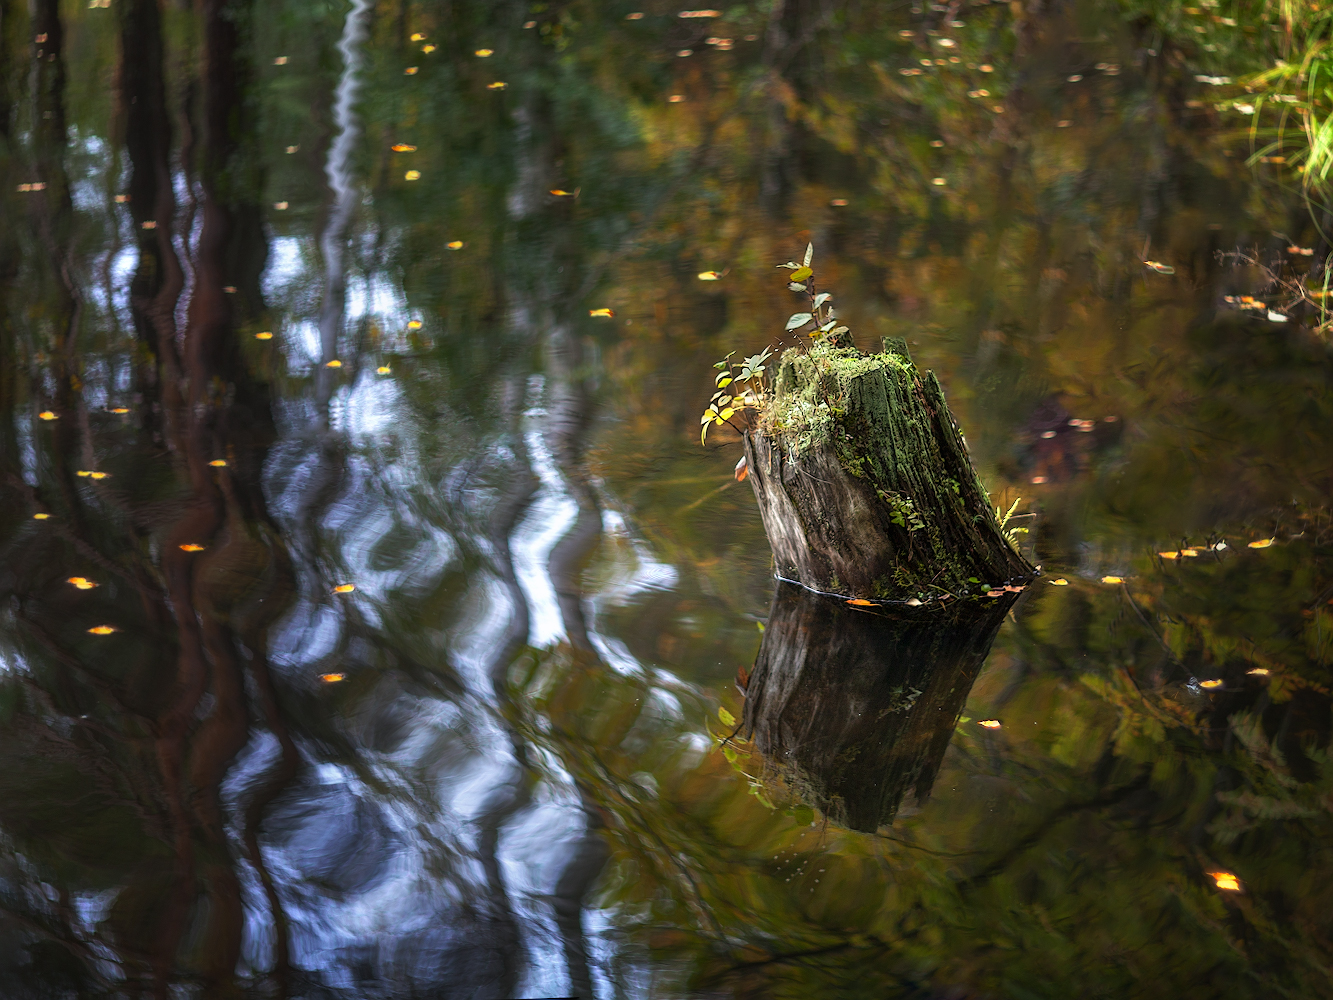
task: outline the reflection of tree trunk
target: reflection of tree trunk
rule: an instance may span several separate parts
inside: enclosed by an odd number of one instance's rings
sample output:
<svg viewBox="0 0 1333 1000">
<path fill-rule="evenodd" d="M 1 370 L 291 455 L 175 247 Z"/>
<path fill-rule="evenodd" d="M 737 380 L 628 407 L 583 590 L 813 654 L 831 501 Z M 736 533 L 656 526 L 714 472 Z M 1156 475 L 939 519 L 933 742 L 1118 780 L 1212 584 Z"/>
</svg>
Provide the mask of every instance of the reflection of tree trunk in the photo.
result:
<svg viewBox="0 0 1333 1000">
<path fill-rule="evenodd" d="M 900 615 L 851 609 L 839 602 L 788 584 L 779 584 L 746 694 L 743 727 L 778 774 L 806 801 L 840 824 L 868 832 L 892 821 L 909 790 L 922 803 L 928 796 L 966 698 L 1013 599 L 997 599 L 979 609 L 959 604 L 939 611 L 915 610 Z"/>
</svg>

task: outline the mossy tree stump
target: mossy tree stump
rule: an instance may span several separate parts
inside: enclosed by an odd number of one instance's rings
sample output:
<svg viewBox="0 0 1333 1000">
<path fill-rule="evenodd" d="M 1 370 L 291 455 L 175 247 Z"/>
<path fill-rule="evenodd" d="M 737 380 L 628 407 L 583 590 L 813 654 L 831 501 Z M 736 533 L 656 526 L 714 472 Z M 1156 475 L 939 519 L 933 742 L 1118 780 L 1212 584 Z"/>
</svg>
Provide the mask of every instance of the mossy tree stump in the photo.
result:
<svg viewBox="0 0 1333 1000">
<path fill-rule="evenodd" d="M 750 477 L 775 559 L 777 576 L 819 591 L 851 598 L 901 600 L 975 596 L 1006 586 L 1024 586 L 1036 573 L 1005 536 L 934 374 L 917 370 L 900 341 L 878 355 L 817 341 L 809 350 L 789 349 L 782 356 L 774 384 L 744 442 Z"/>
</svg>

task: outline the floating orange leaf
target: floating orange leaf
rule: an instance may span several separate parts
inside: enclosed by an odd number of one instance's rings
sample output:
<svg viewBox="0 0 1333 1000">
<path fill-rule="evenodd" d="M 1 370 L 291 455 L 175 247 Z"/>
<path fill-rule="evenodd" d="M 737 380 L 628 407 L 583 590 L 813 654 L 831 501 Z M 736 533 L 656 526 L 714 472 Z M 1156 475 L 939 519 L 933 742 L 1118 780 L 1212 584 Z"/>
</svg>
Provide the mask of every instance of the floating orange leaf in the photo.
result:
<svg viewBox="0 0 1333 1000">
<path fill-rule="evenodd" d="M 273 339 L 273 333 L 268 331 L 262 331 L 264 332 L 259 332 L 254 335 L 257 340 L 265 341 Z"/>
<path fill-rule="evenodd" d="M 982 720 L 978 723 L 983 727 L 990 729 L 1000 729 L 1002 724 L 998 720 L 990 719 L 988 720 Z"/>
<path fill-rule="evenodd" d="M 1102 577 L 1101 582 L 1107 584 L 1120 584 L 1124 582 L 1123 578 L 1119 576 L 1109 575 Z"/>
<path fill-rule="evenodd" d="M 1221 871 L 1217 872 L 1208 872 L 1209 876 L 1214 878 L 1217 888 L 1229 891 L 1239 891 L 1240 885 L 1237 876 L 1228 872 Z"/>
<path fill-rule="evenodd" d="M 286 65 L 288 61 L 288 57 L 284 55 L 274 58 L 273 63 L 275 65 Z"/>
<path fill-rule="evenodd" d="M 45 421 L 53 421 L 58 419 L 58 415 L 52 411 L 48 410 L 38 413 L 39 418 Z"/>
<path fill-rule="evenodd" d="M 850 599 L 846 601 L 846 604 L 854 606 L 874 606 L 874 602 L 866 599 Z"/>
<path fill-rule="evenodd" d="M 465 245 L 464 241 L 455 240 L 446 244 L 447 248 L 454 250 L 462 249 Z"/>
<path fill-rule="evenodd" d="M 992 589 L 986 592 L 986 596 L 990 598 L 996 598 L 1004 595 L 1005 591 L 1002 589 Z"/>
<path fill-rule="evenodd" d="M 418 72 L 418 67 L 413 66 L 407 67 L 404 71 L 405 75 L 416 75 Z"/>
<path fill-rule="evenodd" d="M 178 546 L 179 549 L 188 553 L 192 553 L 204 551 L 205 546 L 194 543 L 186 543 Z"/>
<path fill-rule="evenodd" d="M 224 467 L 228 464 L 226 460 L 221 459 L 217 459 L 209 462 L 208 464 L 213 467 Z"/>
<path fill-rule="evenodd" d="M 420 171 L 414 169 L 406 172 L 404 176 L 406 181 L 414 181 L 420 179 L 421 175 Z"/>
<path fill-rule="evenodd" d="M 1056 586 L 1068 586 L 1069 582 L 1066 578 L 1058 578 L 1053 580 L 1049 581 L 1050 584 Z"/>
<path fill-rule="evenodd" d="M 685 95 L 678 94 L 674 94 L 667 97 L 668 103 L 681 103 L 686 101 Z"/>
<path fill-rule="evenodd" d="M 68 578 L 66 582 L 70 583 L 80 590 L 89 590 L 98 586 L 98 584 L 84 577 L 78 576 Z"/>
<path fill-rule="evenodd" d="M 1220 679 L 1210 679 L 1198 682 L 1200 687 L 1209 690 L 1215 689 L 1221 687 L 1224 682 Z"/>
<path fill-rule="evenodd" d="M 1159 557 L 1165 560 L 1175 560 L 1179 557 L 1180 553 L 1176 551 L 1164 551 L 1156 553 Z"/>
<path fill-rule="evenodd" d="M 679 12 L 678 17 L 683 18 L 716 18 L 721 16 L 721 12 L 713 9 L 702 9 L 700 10 L 691 10 Z"/>
<path fill-rule="evenodd" d="M 493 50 L 486 48 L 475 50 L 474 55 L 478 57 L 485 58 L 489 57 L 493 54 Z"/>
<path fill-rule="evenodd" d="M 108 411 L 114 414 L 121 415 L 126 414 L 130 412 L 129 408 L 125 407 L 114 407 Z"/>
<path fill-rule="evenodd" d="M 590 317 L 605 318 L 611 318 L 615 315 L 612 309 L 603 307 L 589 310 Z"/>
<path fill-rule="evenodd" d="M 86 631 L 91 634 L 102 636 L 111 634 L 117 631 L 117 628 L 107 625 L 102 625 L 90 628 Z"/>
<path fill-rule="evenodd" d="M 830 201 L 830 205 L 834 207 L 846 207 L 848 204 L 848 199 L 836 198 Z"/>
<path fill-rule="evenodd" d="M 1249 543 L 1248 542 L 1248 547 L 1254 549 L 1260 549 L 1269 547 L 1273 545 L 1275 541 L 1275 538 L 1269 538 L 1267 539 L 1259 540 Z"/>
<path fill-rule="evenodd" d="M 391 147 L 392 151 L 397 152 L 408 152 L 417 151 L 417 146 L 406 144 L 399 143 L 401 144 L 396 144 Z"/>
<path fill-rule="evenodd" d="M 734 477 L 737 482 L 743 481 L 747 478 L 749 473 L 747 457 L 743 455 L 736 464 L 734 470 Z"/>
<path fill-rule="evenodd" d="M 1270 670 L 1267 668 L 1258 667 L 1247 671 L 1247 675 L 1258 676 L 1269 676 Z"/>
<path fill-rule="evenodd" d="M 1145 266 L 1157 273 L 1165 275 L 1170 275 L 1175 273 L 1174 267 L 1156 261 L 1147 260 L 1143 261 Z"/>
<path fill-rule="evenodd" d="M 1183 548 L 1179 553 L 1181 557 L 1191 558 L 1198 557 L 1199 551 L 1193 548 Z"/>
<path fill-rule="evenodd" d="M 326 673 L 319 675 L 319 680 L 325 683 L 337 683 L 345 680 L 346 676 L 344 673 Z"/>
<path fill-rule="evenodd" d="M 115 196 L 115 202 L 118 204 L 124 204 L 130 202 L 130 196 L 127 194 L 119 194 Z"/>
<path fill-rule="evenodd" d="M 625 20 L 637 20 L 642 19 L 646 16 L 643 12 L 632 12 L 627 14 Z"/>
<path fill-rule="evenodd" d="M 422 47 L 421 51 L 426 54 L 429 54 L 436 50 L 436 46 L 432 44 L 427 44 Z"/>
<path fill-rule="evenodd" d="M 559 197 L 573 197 L 576 193 L 561 189 L 552 189 L 549 193 L 554 196 Z"/>
<path fill-rule="evenodd" d="M 229 286 L 223 286 L 224 293 L 229 294 L 235 294 L 237 291 L 237 287 L 228 285 Z"/>
<path fill-rule="evenodd" d="M 333 588 L 333 592 L 340 594 L 349 593 L 355 591 L 357 587 L 353 584 L 348 583 L 337 585 Z"/>
<path fill-rule="evenodd" d="M 325 367 L 332 368 L 338 368 L 342 367 L 342 362 L 338 359 L 333 359 L 325 364 Z"/>
<path fill-rule="evenodd" d="M 390 366 L 385 365 L 377 368 L 377 374 L 390 374 L 391 370 Z"/>
</svg>

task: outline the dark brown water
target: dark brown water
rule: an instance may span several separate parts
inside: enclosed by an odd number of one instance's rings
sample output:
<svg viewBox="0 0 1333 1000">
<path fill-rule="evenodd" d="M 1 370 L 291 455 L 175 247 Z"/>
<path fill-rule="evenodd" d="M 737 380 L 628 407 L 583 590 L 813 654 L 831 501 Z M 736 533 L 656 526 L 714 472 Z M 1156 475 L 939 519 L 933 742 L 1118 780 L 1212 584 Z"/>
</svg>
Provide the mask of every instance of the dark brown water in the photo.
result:
<svg viewBox="0 0 1333 1000">
<path fill-rule="evenodd" d="M 1328 766 L 1333 650 L 1333 357 L 1318 314 L 1224 252 L 1243 251 L 1284 279 L 1323 282 L 1322 208 L 1256 163 L 1243 126 L 1199 75 L 1230 73 L 1272 39 L 1243 4 L 1237 29 L 1169 5 L 753 3 L 705 17 L 605 3 L 301 3 L 5 0 L 0 17 L 0 205 L 0 993 L 7 997 L 622 998 L 1333 997 L 1333 773 Z M 697 434 L 718 357 L 775 344 L 796 300 L 776 268 L 812 242 L 818 278 L 864 348 L 898 336 L 940 377 L 996 506 L 1018 505 L 1019 544 L 1045 575 L 994 622 L 876 615 L 784 590 L 778 593 L 734 433 Z"/>
</svg>

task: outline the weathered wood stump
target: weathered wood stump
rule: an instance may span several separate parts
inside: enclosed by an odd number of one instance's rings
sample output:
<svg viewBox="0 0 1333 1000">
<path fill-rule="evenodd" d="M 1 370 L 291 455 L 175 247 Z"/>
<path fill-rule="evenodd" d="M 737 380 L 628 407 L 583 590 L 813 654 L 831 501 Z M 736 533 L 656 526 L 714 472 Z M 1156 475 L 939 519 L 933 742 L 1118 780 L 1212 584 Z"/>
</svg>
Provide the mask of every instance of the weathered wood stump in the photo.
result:
<svg viewBox="0 0 1333 1000">
<path fill-rule="evenodd" d="M 852 598 L 925 601 L 938 596 L 973 597 L 1009 585 L 1024 586 L 1036 573 L 1004 535 L 933 372 L 918 372 L 900 341 L 879 355 L 817 342 L 809 350 L 789 349 L 783 354 L 773 387 L 744 443 L 751 479 L 779 576 L 818 591 Z"/>
<path fill-rule="evenodd" d="M 1012 593 L 978 606 L 963 601 L 932 613 L 906 608 L 858 609 L 790 584 L 780 583 L 746 692 L 742 729 L 776 774 L 796 796 L 840 825 L 870 833 L 892 821 L 909 792 L 919 805 L 928 797 L 961 711 L 1007 611 L 1018 596 Z"/>
</svg>

